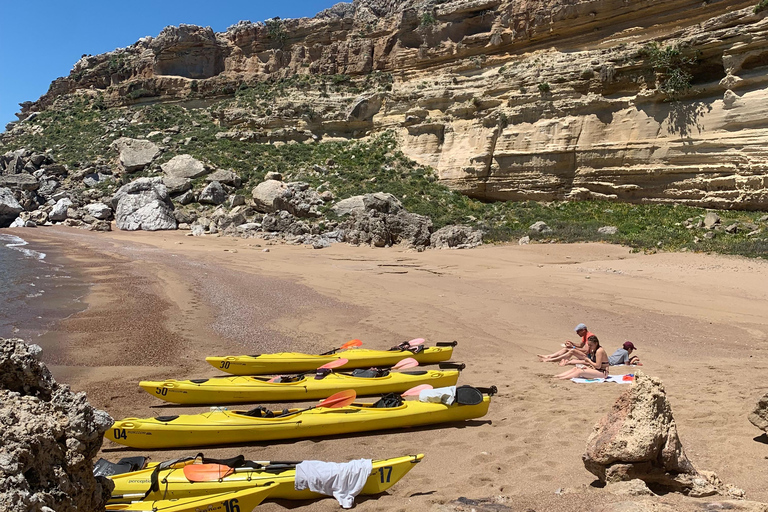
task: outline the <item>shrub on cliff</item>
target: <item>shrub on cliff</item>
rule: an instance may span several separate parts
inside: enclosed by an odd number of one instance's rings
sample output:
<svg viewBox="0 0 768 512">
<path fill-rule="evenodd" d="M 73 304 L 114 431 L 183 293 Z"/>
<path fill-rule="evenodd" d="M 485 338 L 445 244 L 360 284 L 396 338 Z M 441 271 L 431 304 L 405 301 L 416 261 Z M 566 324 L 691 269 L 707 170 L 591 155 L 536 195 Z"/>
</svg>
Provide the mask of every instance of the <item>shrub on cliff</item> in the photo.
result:
<svg viewBox="0 0 768 512">
<path fill-rule="evenodd" d="M 662 46 L 655 42 L 644 45 L 641 51 L 641 55 L 647 58 L 653 70 L 659 77 L 659 88 L 671 98 L 676 98 L 691 89 L 691 81 L 693 77 L 688 70 L 696 62 L 696 58 L 688 57 L 678 45 L 670 46 Z"/>
</svg>

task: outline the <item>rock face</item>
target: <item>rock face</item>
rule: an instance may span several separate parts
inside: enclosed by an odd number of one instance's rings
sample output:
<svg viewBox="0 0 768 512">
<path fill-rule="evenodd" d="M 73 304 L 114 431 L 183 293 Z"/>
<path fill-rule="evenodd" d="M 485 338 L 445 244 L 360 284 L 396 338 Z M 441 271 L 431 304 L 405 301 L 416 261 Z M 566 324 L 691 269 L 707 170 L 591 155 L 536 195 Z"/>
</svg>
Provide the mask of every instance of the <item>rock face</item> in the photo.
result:
<svg viewBox="0 0 768 512">
<path fill-rule="evenodd" d="M 758 428 L 768 433 L 768 393 L 761 398 L 753 411 L 749 416 L 749 421 Z"/>
<path fill-rule="evenodd" d="M 151 141 L 145 140 L 122 137 L 117 139 L 112 143 L 112 147 L 119 152 L 119 163 L 124 172 L 131 173 L 141 170 L 151 163 L 160 153 L 159 147 Z"/>
<path fill-rule="evenodd" d="M 14 196 L 10 189 L 2 187 L 0 187 L 0 228 L 10 226 L 12 223 L 23 209 Z"/>
<path fill-rule="evenodd" d="M 173 215 L 173 209 L 165 187 L 160 178 L 140 178 L 120 188 L 112 199 L 112 206 L 115 210 L 115 217 L 118 228 L 124 230 L 143 230 L 150 231 L 176 229 L 177 222 Z"/>
<path fill-rule="evenodd" d="M 0 339 L 0 424 L 2 431 L 0 438 L 0 509 L 11 511 L 49 511 L 66 512 L 103 510 L 112 487 L 107 480 L 94 478 L 92 472 L 92 460 L 101 446 L 103 434 L 114 422 L 107 413 L 92 408 L 83 393 L 73 394 L 68 388 L 57 383 L 39 359 L 41 348 L 35 345 L 28 345 L 19 339 Z"/>
<path fill-rule="evenodd" d="M 694 496 L 705 496 L 720 493 L 738 494 L 738 490 L 724 486 L 714 474 L 697 471 L 687 457 L 680 442 L 671 409 L 661 382 L 638 371 L 633 384 L 619 398 L 608 415 L 601 419 L 595 426 L 588 440 L 586 451 L 582 458 L 586 469 L 603 482 L 612 483 L 639 479 L 647 483 Z"/>
<path fill-rule="evenodd" d="M 430 237 L 430 245 L 434 248 L 451 248 L 460 249 L 476 247 L 482 244 L 483 236 L 482 232 L 468 226 L 457 225 L 455 226 L 446 226 L 434 232 Z"/>
</svg>

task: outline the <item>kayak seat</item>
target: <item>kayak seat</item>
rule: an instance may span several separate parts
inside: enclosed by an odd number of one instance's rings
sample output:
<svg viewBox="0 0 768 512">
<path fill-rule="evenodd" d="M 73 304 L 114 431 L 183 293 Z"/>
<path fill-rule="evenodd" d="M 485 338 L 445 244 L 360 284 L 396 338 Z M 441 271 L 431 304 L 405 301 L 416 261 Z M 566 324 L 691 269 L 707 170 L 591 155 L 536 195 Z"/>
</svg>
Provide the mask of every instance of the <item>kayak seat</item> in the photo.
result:
<svg viewBox="0 0 768 512">
<path fill-rule="evenodd" d="M 383 376 L 388 374 L 390 372 L 386 371 L 386 373 L 380 371 L 375 369 L 356 369 L 350 374 L 354 377 L 363 378 L 375 378 Z M 384 375 L 381 374 L 384 373 Z"/>
<path fill-rule="evenodd" d="M 101 458 L 94 464 L 93 472 L 94 476 L 111 476 L 136 471 L 143 468 L 147 462 L 145 457 L 138 456 L 136 457 L 128 457 L 120 459 L 117 463 L 113 463 Z"/>
<path fill-rule="evenodd" d="M 410 348 L 406 349 L 414 354 L 418 354 L 424 351 L 425 349 L 426 348 L 422 345 L 420 345 L 413 347 L 408 347 Z"/>
<path fill-rule="evenodd" d="M 421 375 L 425 375 L 429 372 L 426 370 L 416 370 L 412 371 L 407 371 L 401 372 L 401 373 L 409 375 L 419 376 Z"/>
<path fill-rule="evenodd" d="M 169 416 L 159 416 L 155 418 L 157 421 L 164 422 L 169 422 L 174 420 L 178 418 L 180 416 L 176 415 L 173 415 Z"/>
<path fill-rule="evenodd" d="M 201 384 L 206 382 L 210 379 L 191 379 L 190 382 L 197 384 Z"/>
<path fill-rule="evenodd" d="M 456 388 L 456 402 L 461 405 L 479 405 L 483 400 L 483 394 L 480 390 L 468 385 L 464 385 Z"/>
<path fill-rule="evenodd" d="M 281 375 L 272 382 L 279 383 L 287 383 L 296 382 L 303 379 L 303 376 L 295 375 L 297 376 L 285 375 Z"/>
<path fill-rule="evenodd" d="M 373 404 L 372 408 L 392 408 L 401 406 L 403 403 L 403 398 L 397 393 L 389 393 L 382 396 L 383 397 Z"/>
<path fill-rule="evenodd" d="M 274 412 L 262 406 L 257 406 L 259 407 L 240 413 L 245 416 L 261 418 L 271 418 L 275 416 Z"/>
</svg>

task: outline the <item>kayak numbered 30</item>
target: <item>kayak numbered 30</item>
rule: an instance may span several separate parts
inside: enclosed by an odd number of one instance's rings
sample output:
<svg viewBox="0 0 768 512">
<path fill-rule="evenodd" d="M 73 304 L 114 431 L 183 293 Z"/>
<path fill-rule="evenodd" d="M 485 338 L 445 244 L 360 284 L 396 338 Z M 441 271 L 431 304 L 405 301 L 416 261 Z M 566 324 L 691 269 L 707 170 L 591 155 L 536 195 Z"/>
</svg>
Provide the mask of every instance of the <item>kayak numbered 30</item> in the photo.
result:
<svg viewBox="0 0 768 512">
<path fill-rule="evenodd" d="M 454 342 L 438 342 L 435 347 L 429 347 L 414 351 L 406 349 L 386 350 L 379 350 L 356 348 L 346 350 L 326 355 L 316 355 L 294 352 L 289 352 L 254 355 L 207 357 L 206 361 L 214 367 L 222 371 L 235 375 L 261 375 L 308 372 L 314 370 L 323 365 L 341 358 L 349 360 L 339 369 L 347 369 L 391 366 L 403 359 L 411 357 L 415 359 L 421 364 L 434 364 L 447 361 L 452 357 L 453 349 L 458 343 Z"/>
<path fill-rule="evenodd" d="M 212 493 L 235 492 L 254 487 L 263 487 L 272 485 L 268 494 L 269 499 L 305 500 L 318 498 L 324 496 L 306 489 L 295 490 L 296 466 L 299 462 L 249 462 L 239 467 L 227 468 L 220 473 L 209 478 L 195 478 L 193 469 L 202 465 L 197 457 L 165 468 L 161 465 L 109 477 L 115 485 L 109 504 L 142 500 L 146 503 L 161 499 L 182 499 L 207 495 Z M 386 491 L 401 479 L 419 462 L 424 458 L 424 454 L 418 454 L 372 461 L 372 470 L 361 492 L 362 495 L 375 495 Z M 159 484 L 152 486 L 153 481 Z"/>
<path fill-rule="evenodd" d="M 317 380 L 313 374 L 275 382 L 265 377 L 236 376 L 210 379 L 150 381 L 143 381 L 138 384 L 148 393 L 168 402 L 193 405 L 208 404 L 224 404 L 256 402 L 281 401 L 287 402 L 325 398 L 341 390 L 354 389 L 359 396 L 374 395 L 405 391 L 421 384 L 429 384 L 435 387 L 454 386 L 457 381 L 464 364 L 448 363 L 441 363 L 440 370 L 429 370 L 421 369 L 389 373 L 380 377 L 360 377 L 342 373 L 330 373 Z"/>
<path fill-rule="evenodd" d="M 144 419 L 130 418 L 118 421 L 105 433 L 105 437 L 117 443 L 135 448 L 153 449 L 246 443 L 325 436 L 444 423 L 479 418 L 487 414 L 492 394 L 496 393 L 496 387 L 488 388 L 471 388 L 478 394 L 478 401 L 470 405 L 455 402 L 449 406 L 439 402 L 404 401 L 395 407 L 378 407 L 374 404 L 357 403 L 340 407 L 315 407 L 307 409 L 292 409 L 284 411 L 267 411 L 261 407 L 248 411 L 215 410 L 201 414 L 157 417 Z"/>
</svg>

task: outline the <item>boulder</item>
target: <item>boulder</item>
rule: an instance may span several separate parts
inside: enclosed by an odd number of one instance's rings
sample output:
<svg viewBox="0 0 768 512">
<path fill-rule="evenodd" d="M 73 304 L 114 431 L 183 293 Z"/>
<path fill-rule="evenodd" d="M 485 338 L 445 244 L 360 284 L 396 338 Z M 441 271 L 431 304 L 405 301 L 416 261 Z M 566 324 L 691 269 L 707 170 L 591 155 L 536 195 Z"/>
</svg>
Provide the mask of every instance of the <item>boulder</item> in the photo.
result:
<svg viewBox="0 0 768 512">
<path fill-rule="evenodd" d="M 533 224 L 529 226 L 529 230 L 540 233 L 549 233 L 553 230 L 544 222 L 542 221 L 538 221 Z"/>
<path fill-rule="evenodd" d="M 121 137 L 112 142 L 111 147 L 119 152 L 119 160 L 120 166 L 125 172 L 130 173 L 138 171 L 143 169 L 153 161 L 161 152 L 159 147 L 154 143 L 150 141 L 141 139 L 134 139 L 125 137 Z"/>
<path fill-rule="evenodd" d="M 93 203 L 85 206 L 85 210 L 93 217 L 98 220 L 107 220 L 111 219 L 112 215 L 112 209 L 107 205 L 103 203 Z"/>
<path fill-rule="evenodd" d="M 39 186 L 38 180 L 33 175 L 25 173 L 20 173 L 16 174 L 12 174 L 4 176 L 0 176 L 0 187 L 6 187 L 19 190 L 37 190 Z"/>
<path fill-rule="evenodd" d="M 618 233 L 618 227 L 614 226 L 603 226 L 597 229 L 599 234 L 608 235 L 614 235 Z"/>
<path fill-rule="evenodd" d="M 768 393 L 761 397 L 752 413 L 748 417 L 749 421 L 758 428 L 768 433 Z"/>
<path fill-rule="evenodd" d="M 176 195 L 187 191 L 191 189 L 192 185 L 190 178 L 177 177 L 173 177 L 167 176 L 162 178 L 162 183 L 166 186 L 168 194 L 172 195 Z"/>
<path fill-rule="evenodd" d="M 721 224 L 721 218 L 716 213 L 712 212 L 708 212 L 705 217 L 703 222 L 706 229 L 713 229 L 717 225 Z"/>
<path fill-rule="evenodd" d="M 697 497 L 712 495 L 720 493 L 736 495 L 738 490 L 724 486 L 713 473 L 697 471 L 685 454 L 678 435 L 674 418 L 662 382 L 637 371 L 635 375 L 635 382 L 618 398 L 611 411 L 596 424 L 587 442 L 586 452 L 582 457 L 585 468 L 603 482 L 612 483 L 637 479 L 674 491 Z"/>
<path fill-rule="evenodd" d="M 177 202 L 182 205 L 186 205 L 196 201 L 197 199 L 196 195 L 191 191 L 186 191 L 180 195 L 173 198 L 173 200 Z"/>
<path fill-rule="evenodd" d="M 67 218 L 69 207 L 73 205 L 72 201 L 67 197 L 58 200 L 49 214 L 48 219 L 53 222 L 59 222 L 64 220 Z"/>
<path fill-rule="evenodd" d="M 240 187 L 241 183 L 241 179 L 239 175 L 229 170 L 222 170 L 220 169 L 209 175 L 205 178 L 207 182 L 212 182 L 216 181 L 222 184 L 231 186 L 236 187 Z"/>
<path fill-rule="evenodd" d="M 10 189 L 2 187 L 0 187 L 0 228 L 9 226 L 23 210 L 22 206 L 18 202 Z"/>
<path fill-rule="evenodd" d="M 268 213 L 276 211 L 275 202 L 276 199 L 288 193 L 288 188 L 286 184 L 281 181 L 269 179 L 260 183 L 252 190 L 252 197 L 255 203 L 256 209 L 261 212 Z"/>
<path fill-rule="evenodd" d="M 376 193 L 354 196 L 340 201 L 332 207 L 332 211 L 338 216 L 355 215 L 361 214 L 371 210 L 383 213 L 395 213 L 403 209 L 402 203 L 392 194 L 381 192 Z"/>
<path fill-rule="evenodd" d="M 145 230 L 150 231 L 176 229 L 177 223 L 173 215 L 173 209 L 167 194 L 167 190 L 160 178 L 140 178 L 121 187 L 112 199 L 112 205 L 115 211 L 115 216 L 118 228 L 122 230 Z"/>
<path fill-rule="evenodd" d="M 0 430 L 3 434 L 0 439 L 0 510 L 75 512 L 89 510 L 103 510 L 114 485 L 105 478 L 95 478 L 92 471 L 93 461 L 101 446 L 104 433 L 114 421 L 106 412 L 94 409 L 88 402 L 84 393 L 72 393 L 67 386 L 58 384 L 40 359 L 41 350 L 39 346 L 25 343 L 22 339 L 0 339 Z"/>
<path fill-rule="evenodd" d="M 206 175 L 209 171 L 203 163 L 188 154 L 182 154 L 174 157 L 169 161 L 160 166 L 167 177 L 185 178 L 194 179 Z"/>
<path fill-rule="evenodd" d="M 397 244 L 401 243 L 409 247 L 423 248 L 429 246 L 432 228 L 432 221 L 428 217 L 402 210 L 392 215 L 385 215 L 386 223 L 391 236 L 391 244 Z"/>
<path fill-rule="evenodd" d="M 446 226 L 432 233 L 430 240 L 430 246 L 441 249 L 446 248 L 454 248 L 459 249 L 476 247 L 482 244 L 483 235 L 482 231 L 473 228 L 469 226 L 459 225 Z"/>
<path fill-rule="evenodd" d="M 221 184 L 217 181 L 213 181 L 206 186 L 201 192 L 198 198 L 198 203 L 206 204 L 221 205 L 226 201 L 227 197 L 226 193 Z"/>
</svg>

